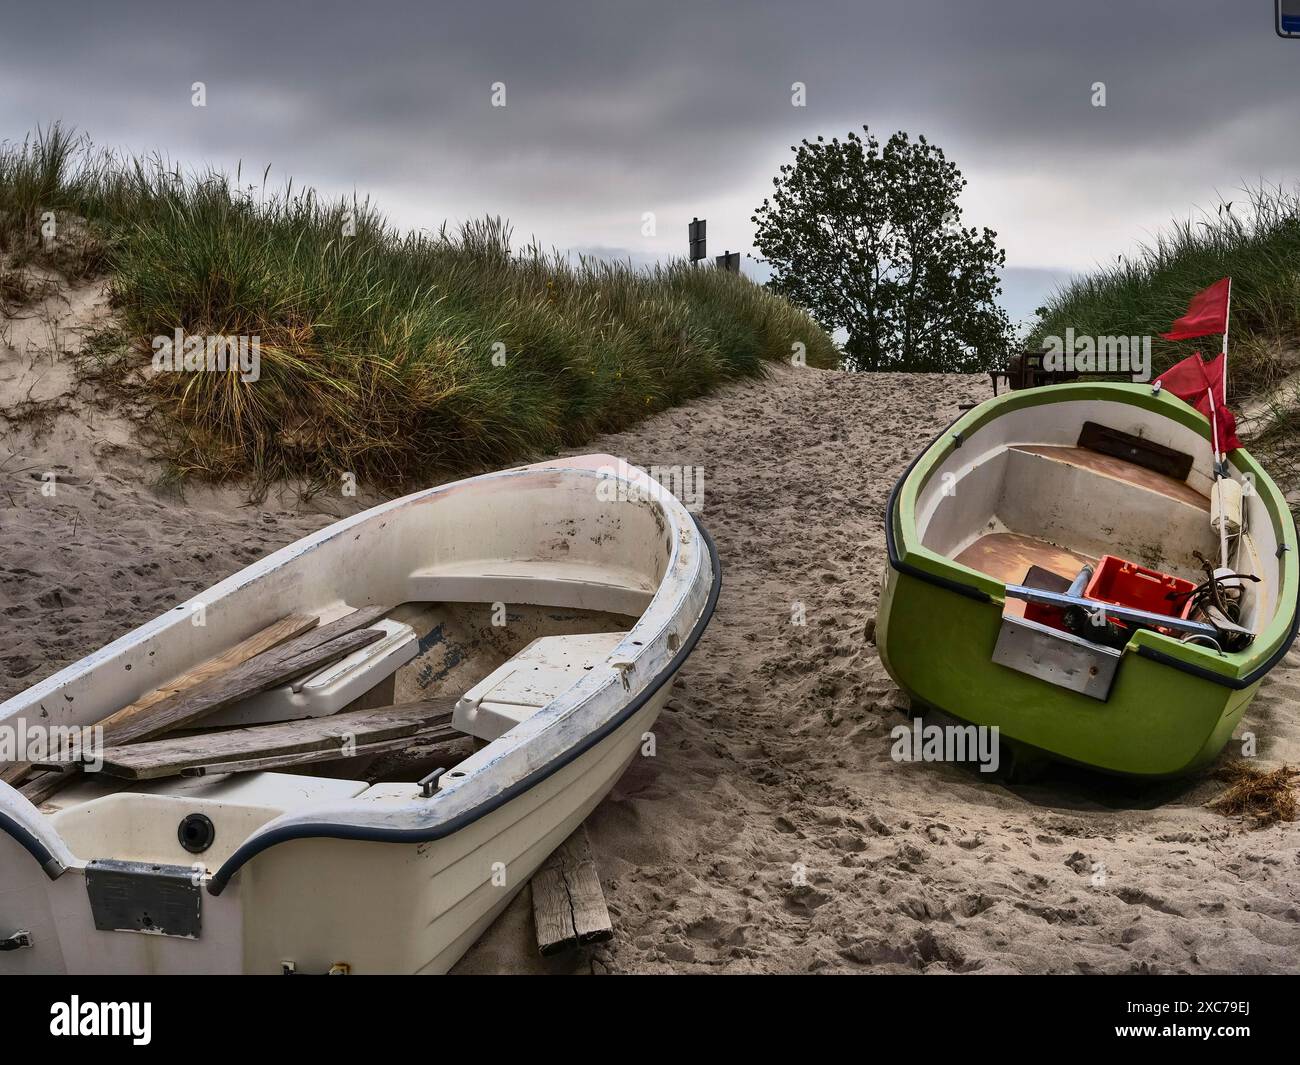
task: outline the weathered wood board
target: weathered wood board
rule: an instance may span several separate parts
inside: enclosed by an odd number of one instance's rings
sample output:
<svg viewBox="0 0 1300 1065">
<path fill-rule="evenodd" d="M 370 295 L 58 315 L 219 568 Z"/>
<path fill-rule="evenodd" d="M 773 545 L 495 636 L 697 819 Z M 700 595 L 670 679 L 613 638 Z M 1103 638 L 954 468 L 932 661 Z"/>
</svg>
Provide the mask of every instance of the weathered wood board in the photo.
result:
<svg viewBox="0 0 1300 1065">
<path fill-rule="evenodd" d="M 105 748 L 103 772 L 133 780 L 187 774 L 192 771 L 219 772 L 230 770 L 217 767 L 248 762 L 262 763 L 255 768 L 269 768 L 379 752 L 375 745 L 400 740 L 402 744 L 456 739 L 461 734 L 449 725 L 455 700 L 443 697 L 407 704 L 339 713 L 330 716 L 224 730 Z"/>
<path fill-rule="evenodd" d="M 117 722 L 131 720 L 142 715 L 159 702 L 223 674 L 264 652 L 291 639 L 297 638 L 317 626 L 319 618 L 304 614 L 291 614 L 273 623 L 220 654 L 203 662 L 99 722 L 99 726 L 108 730 Z M 15 786 L 19 785 L 33 767 L 30 762 L 19 762 L 0 770 L 0 780 Z"/>
<path fill-rule="evenodd" d="M 143 741 L 188 724 L 209 713 L 323 667 L 385 636 L 383 630 L 363 628 L 392 611 L 390 606 L 361 608 L 327 625 L 314 628 L 221 673 L 213 674 L 194 686 L 163 696 L 142 713 L 125 714 L 129 707 L 102 720 L 105 742 L 117 745 Z M 80 776 L 80 766 L 72 765 L 67 772 L 42 774 L 23 787 L 23 794 L 37 806 Z"/>
<path fill-rule="evenodd" d="M 578 944 L 604 941 L 612 938 L 613 929 L 585 826 L 581 826 L 541 866 L 531 881 L 534 918 L 539 952 L 546 957 Z"/>
</svg>

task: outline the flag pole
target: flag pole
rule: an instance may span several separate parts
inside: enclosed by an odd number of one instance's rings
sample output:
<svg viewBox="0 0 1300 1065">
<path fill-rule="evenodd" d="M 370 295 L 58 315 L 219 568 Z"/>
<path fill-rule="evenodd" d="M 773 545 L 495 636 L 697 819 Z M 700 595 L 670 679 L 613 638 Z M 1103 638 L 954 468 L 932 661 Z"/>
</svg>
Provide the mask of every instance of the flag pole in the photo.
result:
<svg viewBox="0 0 1300 1065">
<path fill-rule="evenodd" d="M 1213 325 L 1218 324 L 1220 286 L 1224 286 L 1222 294 L 1221 395 L 1215 399 L 1214 383 L 1206 369 L 1206 361 L 1200 352 L 1188 356 L 1157 378 L 1157 386 L 1168 376 L 1171 390 L 1178 398 L 1200 409 L 1201 403 L 1207 396 L 1212 433 L 1211 506 L 1211 526 L 1218 520 L 1222 568 L 1228 569 L 1228 510 L 1233 509 L 1241 521 L 1241 485 L 1230 477 L 1226 461 L 1226 430 L 1221 421 L 1220 412 L 1226 412 L 1228 347 L 1229 343 L 1232 278 L 1228 276 L 1194 295 L 1188 305 L 1188 313 L 1175 321 L 1169 332 L 1161 334 L 1164 339 L 1174 341 L 1215 335 Z M 1193 363 L 1198 371 L 1199 388 L 1189 382 L 1174 386 L 1178 375 L 1187 376 Z M 1232 491 L 1227 493 L 1220 481 L 1232 482 Z"/>
<path fill-rule="evenodd" d="M 1225 307 L 1224 330 L 1222 341 L 1222 391 L 1223 401 L 1226 406 L 1228 373 L 1227 369 L 1232 287 L 1232 280 L 1229 276 Z M 1220 435 L 1217 410 L 1211 386 L 1209 393 L 1216 454 L 1216 462 L 1213 480 L 1226 479 L 1226 452 L 1219 451 Z M 1224 498 L 1220 489 L 1219 504 L 1219 526 L 1221 557 L 1221 566 L 1225 569 L 1229 569 L 1228 558 L 1227 516 Z"/>
<path fill-rule="evenodd" d="M 1227 370 L 1228 341 L 1232 292 L 1232 280 L 1229 276 L 1225 310 L 1224 331 L 1222 341 L 1223 369 L 1222 373 L 1223 381 L 1223 398 L 1225 405 L 1227 401 L 1227 383 L 1228 379 Z"/>
<path fill-rule="evenodd" d="M 1212 482 L 1221 481 L 1225 453 L 1220 451 L 1220 429 L 1217 406 L 1214 399 L 1212 385 L 1207 392 L 1211 412 L 1212 444 L 1215 456 L 1215 461 L 1212 473 Z M 1228 540 L 1226 530 L 1227 522 L 1222 493 L 1220 489 L 1219 500 L 1219 535 L 1221 554 L 1221 567 L 1228 570 Z"/>
</svg>

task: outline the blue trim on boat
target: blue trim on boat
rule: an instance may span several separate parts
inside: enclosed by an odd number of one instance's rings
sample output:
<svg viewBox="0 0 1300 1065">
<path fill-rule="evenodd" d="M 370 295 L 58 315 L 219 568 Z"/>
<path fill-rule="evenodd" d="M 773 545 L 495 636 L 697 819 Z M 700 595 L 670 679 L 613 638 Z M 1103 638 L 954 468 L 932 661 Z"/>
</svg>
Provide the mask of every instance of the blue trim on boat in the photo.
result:
<svg viewBox="0 0 1300 1065">
<path fill-rule="evenodd" d="M 0 830 L 15 840 L 36 859 L 51 880 L 57 879 L 65 868 L 59 858 L 44 845 L 39 838 L 29 831 L 26 827 L 0 811 Z"/>
</svg>

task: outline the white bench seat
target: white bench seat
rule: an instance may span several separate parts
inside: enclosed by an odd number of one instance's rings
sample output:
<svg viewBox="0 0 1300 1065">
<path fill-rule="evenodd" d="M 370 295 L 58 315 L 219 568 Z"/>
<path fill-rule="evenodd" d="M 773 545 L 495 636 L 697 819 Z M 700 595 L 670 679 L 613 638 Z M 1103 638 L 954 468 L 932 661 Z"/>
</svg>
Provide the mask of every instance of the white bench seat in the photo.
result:
<svg viewBox="0 0 1300 1065">
<path fill-rule="evenodd" d="M 626 636 L 626 632 L 549 636 L 534 640 L 521 651 L 467 691 L 454 708 L 452 723 L 456 729 L 488 742 L 496 739 L 540 710 L 581 680 L 587 672 L 606 659 Z"/>
<path fill-rule="evenodd" d="M 506 560 L 486 560 L 454 563 L 417 571 L 408 578 L 407 600 L 427 602 L 503 603 L 606 611 L 635 617 L 643 613 L 654 595 L 656 582 L 632 570 L 585 562 Z"/>
</svg>

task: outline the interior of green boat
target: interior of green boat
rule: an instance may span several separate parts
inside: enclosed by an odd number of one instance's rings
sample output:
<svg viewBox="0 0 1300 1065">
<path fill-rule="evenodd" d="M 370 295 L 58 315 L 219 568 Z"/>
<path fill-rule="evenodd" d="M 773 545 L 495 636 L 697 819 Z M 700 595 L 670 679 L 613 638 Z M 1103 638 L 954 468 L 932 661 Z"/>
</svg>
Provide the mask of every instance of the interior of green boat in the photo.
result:
<svg viewBox="0 0 1300 1065">
<path fill-rule="evenodd" d="M 1196 531 L 1206 531 L 1198 547 L 1213 551 L 1215 544 L 1208 522 L 1210 499 L 1184 482 L 1125 460 L 1081 447 L 1025 444 L 1008 448 L 1008 475 L 1021 478 L 1042 502 L 1045 485 L 1073 481 L 1079 491 L 1068 502 L 1086 515 L 1087 499 L 1110 495 L 1127 496 L 1134 508 L 1167 516 L 1170 523 L 1182 527 L 1190 520 Z M 1085 566 L 1096 566 L 1102 554 L 1120 554 L 1110 535 L 1104 543 L 1083 533 L 1086 523 L 1064 535 L 1060 520 L 1050 524 L 1039 520 L 1041 509 L 1017 510 L 1011 517 L 1017 524 L 984 533 L 954 556 L 954 560 L 1006 583 L 1022 584 L 1034 566 L 1070 581 Z M 1171 571 L 1164 540 L 1148 535 L 1128 538 L 1126 548 L 1137 560 L 1155 569 Z M 1193 577 L 1200 567 L 1194 558 L 1178 559 L 1176 576 Z M 1006 612 L 1022 616 L 1026 604 L 1008 599 Z M 1155 534 L 1160 522 L 1152 521 L 1146 528 Z"/>
<path fill-rule="evenodd" d="M 1038 411 L 1018 425 L 1015 415 L 965 441 L 930 476 L 917 502 L 916 523 L 923 545 L 968 568 L 1008 585 L 1032 584 L 1046 573 L 1058 591 L 1105 556 L 1114 556 L 1150 570 L 1200 584 L 1206 579 L 1205 560 L 1219 560 L 1220 540 L 1211 523 L 1209 446 L 1178 425 L 1170 429 L 1132 414 L 1115 418 L 1121 425 L 1098 426 L 1064 403 L 1054 416 Z M 1276 533 L 1258 498 L 1245 499 L 1246 527 L 1230 541 L 1230 566 L 1261 578 L 1245 592 L 1240 622 L 1257 633 L 1277 607 Z M 1005 614 L 1023 616 L 1026 604 L 1008 596 Z"/>
</svg>

